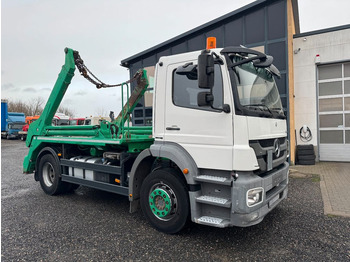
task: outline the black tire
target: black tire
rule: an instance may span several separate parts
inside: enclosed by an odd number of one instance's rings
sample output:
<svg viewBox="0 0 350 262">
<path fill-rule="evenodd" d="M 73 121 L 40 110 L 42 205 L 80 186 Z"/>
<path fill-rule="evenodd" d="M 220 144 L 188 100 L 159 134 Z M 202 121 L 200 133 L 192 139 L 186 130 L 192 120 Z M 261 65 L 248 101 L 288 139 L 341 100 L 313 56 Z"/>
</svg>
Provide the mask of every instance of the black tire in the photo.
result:
<svg viewBox="0 0 350 262">
<path fill-rule="evenodd" d="M 165 169 L 159 169 L 154 171 L 148 176 L 144 180 L 141 187 L 140 198 L 141 208 L 145 217 L 151 225 L 159 231 L 170 234 L 174 234 L 182 230 L 186 225 L 189 219 L 190 207 L 189 202 L 188 191 L 185 180 L 180 178 L 181 174 L 170 168 Z M 153 212 L 151 206 L 153 206 Z"/>
<path fill-rule="evenodd" d="M 315 160 L 299 160 L 298 163 L 300 165 L 315 165 Z"/>
<path fill-rule="evenodd" d="M 298 160 L 315 160 L 316 156 L 314 155 L 300 155 L 299 157 L 298 155 Z"/>
<path fill-rule="evenodd" d="M 312 149 L 304 149 L 302 150 L 298 150 L 297 153 L 298 156 L 305 155 L 314 155 L 314 150 Z"/>
<path fill-rule="evenodd" d="M 41 186 L 44 192 L 49 195 L 56 195 L 64 192 L 68 190 L 69 184 L 61 181 L 59 164 L 56 160 L 53 155 L 49 154 L 46 154 L 40 159 L 38 167 L 38 175 L 40 183 Z"/>
<path fill-rule="evenodd" d="M 312 144 L 309 144 L 305 145 L 297 145 L 297 150 L 311 150 L 312 149 L 313 151 L 314 148 Z"/>
</svg>

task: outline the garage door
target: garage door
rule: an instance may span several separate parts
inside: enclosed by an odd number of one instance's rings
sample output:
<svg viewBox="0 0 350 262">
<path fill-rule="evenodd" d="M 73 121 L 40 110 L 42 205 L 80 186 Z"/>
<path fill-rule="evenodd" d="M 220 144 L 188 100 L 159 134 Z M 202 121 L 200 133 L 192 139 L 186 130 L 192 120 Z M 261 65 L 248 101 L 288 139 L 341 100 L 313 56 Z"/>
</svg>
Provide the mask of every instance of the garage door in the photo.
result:
<svg viewBox="0 0 350 262">
<path fill-rule="evenodd" d="M 319 151 L 321 161 L 350 161 L 350 62 L 325 65 L 318 66 L 318 97 Z"/>
</svg>

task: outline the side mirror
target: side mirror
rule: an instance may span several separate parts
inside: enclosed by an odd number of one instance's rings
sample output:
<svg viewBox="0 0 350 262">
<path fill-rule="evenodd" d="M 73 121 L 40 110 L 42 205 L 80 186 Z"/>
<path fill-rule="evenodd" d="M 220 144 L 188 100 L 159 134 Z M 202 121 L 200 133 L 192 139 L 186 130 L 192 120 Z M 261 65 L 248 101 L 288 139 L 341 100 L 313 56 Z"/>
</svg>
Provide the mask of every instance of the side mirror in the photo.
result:
<svg viewBox="0 0 350 262">
<path fill-rule="evenodd" d="M 271 64 L 272 66 L 273 58 L 274 57 L 267 55 L 266 58 L 262 59 L 261 57 L 261 59 L 253 60 L 253 65 L 256 67 L 265 68 L 270 66 Z"/>
<path fill-rule="evenodd" d="M 281 74 L 279 70 L 272 64 L 271 65 L 269 68 L 269 69 L 273 75 L 274 75 L 279 79 L 281 78 Z"/>
<path fill-rule="evenodd" d="M 193 65 L 193 63 L 187 63 L 187 64 L 180 66 L 176 69 L 176 74 L 181 75 L 186 75 L 188 79 L 193 80 L 197 80 L 198 76 L 197 71 L 197 65 Z"/>
<path fill-rule="evenodd" d="M 197 95 L 197 102 L 198 106 L 209 106 L 214 109 L 217 110 L 222 111 L 226 113 L 230 113 L 231 110 L 229 105 L 227 104 L 223 104 L 222 108 L 217 108 L 213 106 L 214 97 L 212 93 L 210 92 L 199 92 Z"/>
<path fill-rule="evenodd" d="M 214 85 L 214 59 L 209 50 L 203 50 L 201 54 L 198 57 L 198 84 L 199 88 L 204 88 L 211 89 Z"/>
<path fill-rule="evenodd" d="M 212 94 L 210 93 L 212 92 L 199 92 L 197 95 L 197 102 L 198 106 L 208 106 L 212 105 L 213 99 L 214 99 Z"/>
</svg>

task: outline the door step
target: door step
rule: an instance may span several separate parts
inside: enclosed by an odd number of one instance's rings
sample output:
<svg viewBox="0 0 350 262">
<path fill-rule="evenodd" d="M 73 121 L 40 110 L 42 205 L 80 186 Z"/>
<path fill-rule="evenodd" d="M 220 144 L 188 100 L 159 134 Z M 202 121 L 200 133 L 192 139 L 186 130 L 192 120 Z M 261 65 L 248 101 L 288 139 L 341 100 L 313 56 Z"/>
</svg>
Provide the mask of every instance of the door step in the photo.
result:
<svg viewBox="0 0 350 262">
<path fill-rule="evenodd" d="M 208 196 L 204 195 L 204 196 L 197 197 L 196 200 L 197 202 L 207 204 L 214 205 L 222 207 L 230 208 L 231 206 L 231 202 L 229 199 L 216 197 L 212 196 Z"/>
<path fill-rule="evenodd" d="M 231 179 L 229 179 L 225 177 L 215 176 L 205 175 L 202 175 L 195 177 L 195 180 L 201 182 L 213 183 L 218 184 L 231 186 Z"/>
<path fill-rule="evenodd" d="M 214 217 L 207 216 L 203 216 L 199 218 L 194 219 L 196 220 L 194 221 L 199 224 L 207 225 L 211 226 L 218 227 L 222 228 L 230 226 L 229 225 L 229 220 L 227 219 L 218 218 Z"/>
</svg>

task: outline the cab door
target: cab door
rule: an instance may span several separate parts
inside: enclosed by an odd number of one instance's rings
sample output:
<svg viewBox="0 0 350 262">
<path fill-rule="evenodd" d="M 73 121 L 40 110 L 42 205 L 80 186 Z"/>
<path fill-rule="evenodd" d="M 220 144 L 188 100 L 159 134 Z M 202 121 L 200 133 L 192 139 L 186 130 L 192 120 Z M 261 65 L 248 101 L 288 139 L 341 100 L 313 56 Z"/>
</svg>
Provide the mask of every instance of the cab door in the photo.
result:
<svg viewBox="0 0 350 262">
<path fill-rule="evenodd" d="M 192 157 L 199 168 L 226 170 L 232 170 L 232 156 L 233 138 L 231 89 L 229 87 L 229 79 L 225 65 L 221 65 L 215 64 L 215 78 L 213 90 L 214 98 L 214 107 L 221 107 L 224 103 L 230 105 L 231 109 L 231 113 L 226 113 L 220 110 L 216 110 L 208 106 L 203 107 L 199 107 L 197 103 L 197 96 L 199 92 L 208 91 L 198 87 L 198 80 L 189 78 L 185 75 L 180 75 L 175 72 L 177 68 L 185 64 L 185 62 L 179 63 L 169 64 L 167 68 L 165 112 L 165 123 L 164 140 L 168 142 L 173 142 L 182 146 Z M 197 60 L 192 62 L 196 64 Z"/>
</svg>

